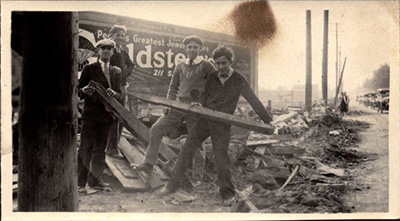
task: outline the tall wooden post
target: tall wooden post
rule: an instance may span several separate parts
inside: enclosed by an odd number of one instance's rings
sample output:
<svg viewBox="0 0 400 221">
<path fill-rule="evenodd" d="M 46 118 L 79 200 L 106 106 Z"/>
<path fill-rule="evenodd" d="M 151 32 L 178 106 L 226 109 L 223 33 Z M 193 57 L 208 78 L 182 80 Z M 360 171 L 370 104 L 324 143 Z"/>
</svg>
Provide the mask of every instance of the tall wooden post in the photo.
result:
<svg viewBox="0 0 400 221">
<path fill-rule="evenodd" d="M 268 105 L 267 103 L 268 107 L 267 105 L 267 111 L 272 114 L 272 105 L 271 100 L 268 100 Z"/>
<path fill-rule="evenodd" d="M 322 74 L 322 87 L 323 91 L 322 91 L 324 102 L 325 100 L 325 104 L 327 104 L 328 96 L 328 80 L 327 82 L 328 74 L 328 36 L 329 14 L 329 10 L 324 10 L 324 27 L 323 46 L 323 55 Z"/>
<path fill-rule="evenodd" d="M 78 65 L 76 58 L 78 39 L 78 18 L 76 13 L 64 12 L 24 12 L 23 72 L 21 85 L 20 132 L 18 207 L 18 211 L 74 211 L 78 210 L 77 191 L 76 141 L 77 125 L 77 98 L 76 94 L 77 70 Z"/>
<path fill-rule="evenodd" d="M 312 105 L 312 56 L 311 35 L 311 11 L 307 9 L 306 14 L 306 89 L 305 98 L 306 110 L 311 113 Z"/>
</svg>

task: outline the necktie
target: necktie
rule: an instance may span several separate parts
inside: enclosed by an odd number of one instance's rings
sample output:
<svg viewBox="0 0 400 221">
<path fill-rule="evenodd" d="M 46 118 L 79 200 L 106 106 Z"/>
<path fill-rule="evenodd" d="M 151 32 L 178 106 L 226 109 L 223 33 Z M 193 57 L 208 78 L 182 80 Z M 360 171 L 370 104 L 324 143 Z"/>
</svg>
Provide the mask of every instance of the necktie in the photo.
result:
<svg viewBox="0 0 400 221">
<path fill-rule="evenodd" d="M 104 73 L 106 78 L 109 85 L 111 86 L 110 80 L 110 76 L 108 63 L 104 63 Z"/>
<path fill-rule="evenodd" d="M 189 65 L 192 65 L 193 64 L 193 60 L 191 58 L 189 61 Z"/>
</svg>

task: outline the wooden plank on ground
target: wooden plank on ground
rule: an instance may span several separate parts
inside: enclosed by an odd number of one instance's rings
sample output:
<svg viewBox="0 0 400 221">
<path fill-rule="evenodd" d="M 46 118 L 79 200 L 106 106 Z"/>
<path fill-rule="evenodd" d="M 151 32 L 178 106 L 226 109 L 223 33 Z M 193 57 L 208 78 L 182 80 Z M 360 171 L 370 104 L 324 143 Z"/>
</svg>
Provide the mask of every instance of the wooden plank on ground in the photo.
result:
<svg viewBox="0 0 400 221">
<path fill-rule="evenodd" d="M 304 154 L 305 152 L 305 150 L 298 147 L 292 146 L 270 146 L 272 147 L 267 147 L 266 150 L 265 154 L 269 154 L 270 153 L 274 155 L 287 155 L 300 154 Z"/>
<path fill-rule="evenodd" d="M 167 162 L 165 162 L 160 159 L 160 157 L 157 157 L 157 165 L 154 166 L 154 174 L 155 174 L 163 181 L 169 180 L 169 175 L 163 170 L 162 165 Z M 134 146 L 143 154 L 143 158 L 144 157 L 146 153 L 146 149 L 143 145 L 139 144 Z M 163 148 L 163 144 L 161 144 L 160 149 L 159 155 L 162 154 L 160 153 Z M 161 168 L 157 167 L 160 166 L 161 166 Z M 164 156 L 163 157 L 164 159 Z"/>
<path fill-rule="evenodd" d="M 281 141 L 279 140 L 274 139 L 272 140 L 256 140 L 252 141 L 248 140 L 246 144 L 248 147 L 252 146 L 256 146 L 265 145 L 278 143 Z"/>
<path fill-rule="evenodd" d="M 137 179 L 138 177 L 138 175 L 129 167 L 129 163 L 127 163 L 126 159 L 117 159 L 113 158 L 113 162 L 114 164 L 117 168 L 125 177 L 130 178 Z"/>
<path fill-rule="evenodd" d="M 273 139 L 281 141 L 290 141 L 296 139 L 292 136 L 294 135 L 288 134 L 273 134 L 275 135 L 270 135 L 270 138 Z"/>
<path fill-rule="evenodd" d="M 139 165 L 144 163 L 144 155 L 136 148 L 130 145 L 130 143 L 123 137 L 121 137 L 120 140 L 119 145 L 122 152 L 126 157 L 131 164 L 134 165 Z M 144 182 L 150 186 L 151 186 L 151 189 L 155 189 L 164 185 L 164 183 L 154 172 L 151 177 L 148 179 L 143 179 L 143 176 L 138 175 L 142 180 Z"/>
<path fill-rule="evenodd" d="M 275 155 L 289 155 L 300 154 L 304 154 L 305 152 L 305 150 L 297 147 L 289 146 L 265 146 L 265 153 L 266 155 L 270 154 Z M 249 148 L 246 148 L 246 150 L 251 152 L 255 154 L 257 156 L 263 156 L 254 151 Z"/>
<path fill-rule="evenodd" d="M 106 156 L 106 163 L 109 168 L 113 174 L 120 182 L 124 188 L 126 190 L 143 191 L 147 189 L 146 185 L 145 184 L 142 180 L 138 179 L 128 178 L 126 177 L 118 170 L 113 161 L 114 159 L 108 156 Z M 127 162 L 126 162 L 127 164 L 129 163 Z"/>
<path fill-rule="evenodd" d="M 188 111 L 194 113 L 199 114 L 204 117 L 214 120 L 248 129 L 254 131 L 266 134 L 271 134 L 274 132 L 274 128 L 271 125 L 245 119 L 240 117 L 225 113 L 208 109 L 208 108 L 197 106 L 193 106 L 189 104 L 181 102 L 174 100 L 170 100 L 156 96 L 139 93 L 128 93 L 127 92 L 128 96 L 135 97 L 139 99 L 150 103 L 159 104 L 181 110 Z"/>
</svg>

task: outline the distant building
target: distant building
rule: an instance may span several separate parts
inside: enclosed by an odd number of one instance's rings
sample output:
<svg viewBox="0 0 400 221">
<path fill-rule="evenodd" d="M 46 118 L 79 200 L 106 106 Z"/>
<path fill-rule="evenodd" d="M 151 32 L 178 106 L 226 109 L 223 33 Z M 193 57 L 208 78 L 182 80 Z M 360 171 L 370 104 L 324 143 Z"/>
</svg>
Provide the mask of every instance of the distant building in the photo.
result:
<svg viewBox="0 0 400 221">
<path fill-rule="evenodd" d="M 263 104 L 267 105 L 269 99 L 271 100 L 273 108 L 278 108 L 276 109 L 285 108 L 291 106 L 305 106 L 305 85 L 298 84 L 293 86 L 291 90 L 285 89 L 287 90 L 259 90 L 258 95 Z M 318 101 L 321 97 L 321 91 L 319 88 L 318 84 L 312 84 L 312 101 Z"/>
</svg>

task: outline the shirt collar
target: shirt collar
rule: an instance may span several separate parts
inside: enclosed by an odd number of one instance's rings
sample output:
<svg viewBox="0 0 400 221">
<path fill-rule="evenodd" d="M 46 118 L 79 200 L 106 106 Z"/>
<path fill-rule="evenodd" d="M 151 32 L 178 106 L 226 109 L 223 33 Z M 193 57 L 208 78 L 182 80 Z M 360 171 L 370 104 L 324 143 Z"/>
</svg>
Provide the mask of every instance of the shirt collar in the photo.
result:
<svg viewBox="0 0 400 221">
<path fill-rule="evenodd" d="M 100 59 L 99 58 L 99 62 L 103 67 L 103 65 L 107 65 L 108 66 L 110 62 L 107 62 L 107 63 L 103 61 Z"/>
<path fill-rule="evenodd" d="M 226 78 L 222 78 L 221 79 L 220 74 L 218 71 L 218 77 L 223 85 L 232 75 L 234 71 L 234 69 L 230 68 L 230 71 L 228 73 L 228 77 Z"/>
<path fill-rule="evenodd" d="M 199 64 L 202 60 L 203 62 L 204 58 L 200 56 L 197 56 L 194 60 L 193 58 L 193 63 L 191 64 Z M 189 65 L 189 63 L 190 59 L 188 58 L 187 59 L 186 57 L 185 64 Z"/>
<path fill-rule="evenodd" d="M 122 45 L 116 45 L 115 50 L 117 53 L 121 53 L 121 51 L 123 51 Z"/>
</svg>

